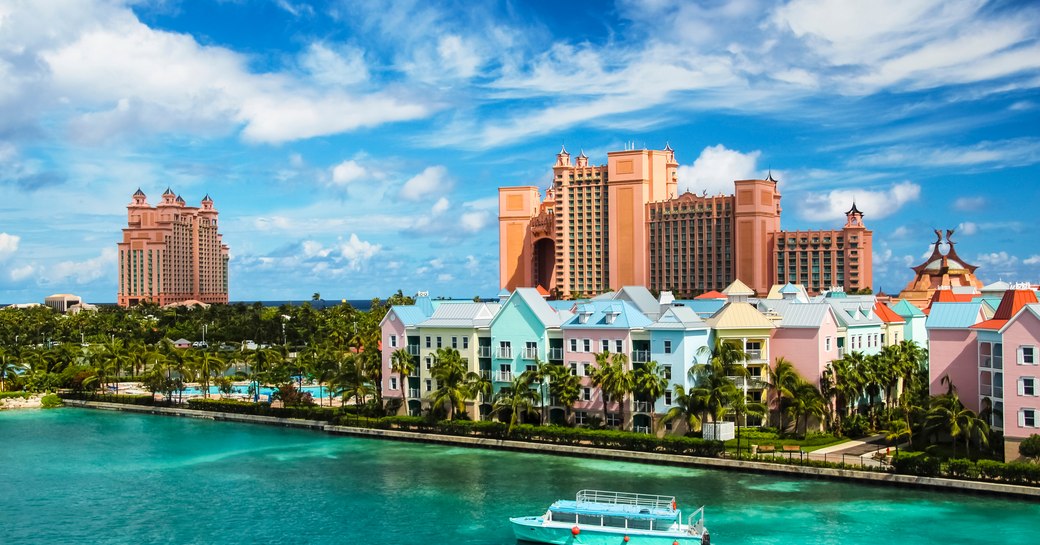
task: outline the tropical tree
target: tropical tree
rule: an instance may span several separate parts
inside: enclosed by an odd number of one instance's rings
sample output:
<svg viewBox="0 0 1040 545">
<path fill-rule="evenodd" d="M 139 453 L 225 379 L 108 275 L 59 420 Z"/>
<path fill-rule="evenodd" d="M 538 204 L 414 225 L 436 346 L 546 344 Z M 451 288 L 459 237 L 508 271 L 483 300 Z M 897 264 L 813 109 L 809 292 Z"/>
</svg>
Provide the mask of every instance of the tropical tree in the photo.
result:
<svg viewBox="0 0 1040 545">
<path fill-rule="evenodd" d="M 353 398 L 355 405 L 359 410 L 366 402 L 367 396 L 374 391 L 364 371 L 361 359 L 358 354 L 348 351 L 334 350 L 337 363 L 336 369 L 330 381 L 330 389 L 345 399 Z"/>
<path fill-rule="evenodd" d="M 309 366 L 307 370 L 310 375 L 319 385 L 319 400 L 324 399 L 325 395 L 324 388 L 327 383 L 335 377 L 337 369 L 337 362 L 334 349 L 330 346 L 326 345 L 320 345 L 308 348 L 312 351 L 310 357 L 306 360 Z M 332 396 L 329 394 L 329 405 L 332 406 Z"/>
<path fill-rule="evenodd" d="M 777 358 L 773 367 L 769 369 L 765 382 L 770 396 L 769 401 L 770 407 L 778 414 L 779 430 L 782 434 L 786 429 L 784 417 L 788 404 L 794 396 L 794 390 L 801 380 L 792 362 L 781 356 Z"/>
<path fill-rule="evenodd" d="M 971 443 L 975 442 L 983 446 L 988 446 L 989 427 L 988 423 L 973 411 L 965 407 L 952 387 L 952 382 L 950 382 L 951 391 L 946 394 L 935 396 L 925 417 L 925 431 L 933 437 L 937 437 L 941 433 L 947 433 L 952 438 L 954 455 L 956 455 L 956 443 L 959 438 L 963 438 L 966 450 L 966 455 L 970 456 Z"/>
<path fill-rule="evenodd" d="M 0 349 L 0 392 L 4 391 L 6 387 L 6 382 L 8 377 L 16 375 L 25 369 L 25 365 L 10 354 L 6 350 Z"/>
<path fill-rule="evenodd" d="M 254 402 L 259 402 L 259 394 L 261 385 L 264 380 L 265 374 L 269 372 L 278 364 L 283 360 L 282 353 L 276 349 L 259 347 L 257 349 L 247 352 L 245 358 L 250 368 L 250 374 L 253 387 Z"/>
<path fill-rule="evenodd" d="M 708 362 L 696 365 L 692 368 L 694 387 L 692 392 L 693 396 L 700 398 L 699 405 L 704 408 L 705 415 L 711 417 L 702 421 L 717 422 L 723 417 L 729 404 L 740 392 L 729 373 L 735 372 L 741 366 L 726 365 L 722 358 L 711 358 Z"/>
<path fill-rule="evenodd" d="M 201 384 L 204 398 L 208 398 L 210 383 L 212 377 L 221 375 L 228 369 L 229 363 L 216 353 L 209 351 L 203 351 L 197 354 L 195 361 L 195 368 L 198 372 L 197 374 Z"/>
<path fill-rule="evenodd" d="M 550 396 L 556 399 L 558 403 L 564 407 L 566 421 L 571 423 L 571 413 L 573 406 L 578 400 L 581 394 L 581 378 L 571 373 L 569 368 L 559 365 L 554 365 L 549 368 L 549 392 Z"/>
<path fill-rule="evenodd" d="M 788 412 L 796 422 L 796 432 L 798 427 L 797 422 L 801 418 L 802 426 L 801 436 L 804 437 L 807 433 L 808 417 L 813 416 L 820 418 L 826 413 L 824 398 L 815 385 L 801 379 L 795 386 L 792 392 L 792 397 L 787 408 Z"/>
<path fill-rule="evenodd" d="M 603 396 L 603 402 L 604 421 L 607 421 L 607 402 L 613 401 L 618 403 L 621 428 L 624 429 L 625 418 L 624 413 L 625 396 L 633 390 L 633 382 L 632 373 L 627 369 L 628 365 L 627 355 L 620 353 L 612 354 L 606 351 L 596 354 L 596 367 L 592 374 L 592 383 L 601 389 Z"/>
<path fill-rule="evenodd" d="M 673 404 L 658 422 L 662 425 L 678 421 L 686 424 L 689 431 L 695 431 L 699 428 L 703 418 L 708 409 L 704 397 L 697 395 L 697 389 L 695 388 L 689 392 L 681 384 L 673 384 Z"/>
<path fill-rule="evenodd" d="M 436 384 L 436 388 L 430 392 L 429 397 L 432 407 L 442 407 L 447 406 L 449 413 L 449 420 L 453 420 L 457 412 L 465 412 L 465 403 L 471 393 L 467 385 L 468 372 L 465 364 L 457 349 L 451 348 L 442 348 L 437 350 L 434 363 L 431 369 L 431 373 Z"/>
<path fill-rule="evenodd" d="M 399 348 L 391 354 L 391 371 L 399 375 L 399 381 L 403 396 L 403 400 L 406 414 L 409 413 L 408 397 L 409 383 L 409 377 L 415 370 L 415 362 L 411 354 L 404 348 Z"/>
<path fill-rule="evenodd" d="M 521 415 L 533 410 L 534 404 L 539 400 L 539 394 L 531 386 L 538 373 L 526 371 L 513 378 L 510 386 L 502 388 L 496 396 L 493 406 L 492 413 L 501 418 L 502 413 L 508 411 L 510 415 L 507 434 L 511 434 Z"/>
<path fill-rule="evenodd" d="M 663 368 L 655 361 L 650 361 L 637 368 L 633 372 L 633 391 L 638 397 L 642 397 L 648 399 L 650 404 L 651 430 L 656 430 L 656 424 L 655 419 L 656 413 L 655 408 L 657 400 L 663 395 L 667 387 L 667 380 L 664 376 Z"/>
</svg>

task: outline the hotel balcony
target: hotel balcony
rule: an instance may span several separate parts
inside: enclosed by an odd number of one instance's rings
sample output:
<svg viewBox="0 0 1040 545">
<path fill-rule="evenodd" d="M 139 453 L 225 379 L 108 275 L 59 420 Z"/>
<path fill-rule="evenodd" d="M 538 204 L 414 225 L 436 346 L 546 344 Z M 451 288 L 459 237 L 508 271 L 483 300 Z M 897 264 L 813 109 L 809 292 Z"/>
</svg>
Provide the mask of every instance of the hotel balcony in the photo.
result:
<svg viewBox="0 0 1040 545">
<path fill-rule="evenodd" d="M 416 388 L 409 388 L 408 391 L 409 397 L 414 399 L 415 398 L 419 398 L 421 394 L 420 395 L 420 390 Z"/>
<path fill-rule="evenodd" d="M 747 355 L 749 362 L 758 362 L 763 361 L 763 354 L 762 350 L 758 349 L 753 349 L 749 350 L 744 351 Z"/>
<path fill-rule="evenodd" d="M 491 380 L 492 378 L 492 372 L 489 370 L 480 370 L 478 374 L 482 377 L 480 378 Z"/>
<path fill-rule="evenodd" d="M 498 382 L 512 382 L 513 378 L 513 372 L 496 372 L 494 375 L 494 380 Z"/>
<path fill-rule="evenodd" d="M 478 358 L 492 358 L 492 350 L 490 346 L 478 346 Z"/>
<path fill-rule="evenodd" d="M 564 357 L 563 354 L 564 353 L 563 348 L 550 348 L 548 352 L 548 359 L 551 361 L 562 361 Z"/>
<path fill-rule="evenodd" d="M 500 348 L 497 353 L 497 359 L 512 359 L 512 352 L 510 348 Z"/>
<path fill-rule="evenodd" d="M 408 345 L 407 346 L 407 351 L 410 355 L 414 356 L 418 356 L 420 353 L 420 346 L 417 344 L 410 344 Z"/>
<path fill-rule="evenodd" d="M 646 401 L 634 401 L 634 411 L 638 413 L 649 413 L 653 411 L 653 403 Z"/>
<path fill-rule="evenodd" d="M 648 350 L 634 350 L 632 353 L 632 362 L 637 363 L 646 363 L 651 361 L 651 352 Z"/>
<path fill-rule="evenodd" d="M 522 358 L 529 360 L 534 360 L 538 358 L 538 348 L 524 348 L 522 354 Z"/>
<path fill-rule="evenodd" d="M 750 377 L 746 378 L 737 376 L 729 376 L 728 378 L 739 388 L 743 389 L 746 383 L 747 388 L 752 390 L 759 389 L 764 389 L 767 385 L 762 381 L 760 377 Z"/>
</svg>

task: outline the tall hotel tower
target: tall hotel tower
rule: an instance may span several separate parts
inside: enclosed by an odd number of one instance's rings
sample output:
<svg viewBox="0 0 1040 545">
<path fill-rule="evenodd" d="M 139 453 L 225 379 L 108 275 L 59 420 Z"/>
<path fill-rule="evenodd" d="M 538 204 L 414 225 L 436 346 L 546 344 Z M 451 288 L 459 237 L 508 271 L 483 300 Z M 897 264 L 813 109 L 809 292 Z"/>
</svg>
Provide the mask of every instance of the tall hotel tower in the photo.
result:
<svg viewBox="0 0 1040 545">
<path fill-rule="evenodd" d="M 573 162 L 564 148 L 555 158 L 552 184 L 543 201 L 536 186 L 504 187 L 499 189 L 500 281 L 503 288 L 541 287 L 560 299 L 587 296 L 632 285 L 671 291 L 679 297 L 723 289 L 737 278 L 763 296 L 774 283 L 800 283 L 811 293 L 819 293 L 837 285 L 849 290 L 871 287 L 872 233 L 863 225 L 861 212 L 853 205 L 843 229 L 824 231 L 781 231 L 781 197 L 772 174 L 762 180 L 736 180 L 733 195 L 676 194 L 678 164 L 669 145 L 663 150 L 627 150 L 608 153 L 607 165 L 591 166 L 583 152 Z"/>
<path fill-rule="evenodd" d="M 201 207 L 188 207 L 182 198 L 167 188 L 160 203 L 153 208 L 146 201 L 146 195 L 139 189 L 134 194 L 128 207 L 128 227 L 123 229 L 123 241 L 117 245 L 119 253 L 119 279 L 118 304 L 125 307 L 148 301 L 162 305 L 188 300 L 196 300 L 206 303 L 228 303 L 228 247 L 223 244 L 217 229 L 217 212 L 210 197 L 206 195 L 201 202 Z"/>
</svg>

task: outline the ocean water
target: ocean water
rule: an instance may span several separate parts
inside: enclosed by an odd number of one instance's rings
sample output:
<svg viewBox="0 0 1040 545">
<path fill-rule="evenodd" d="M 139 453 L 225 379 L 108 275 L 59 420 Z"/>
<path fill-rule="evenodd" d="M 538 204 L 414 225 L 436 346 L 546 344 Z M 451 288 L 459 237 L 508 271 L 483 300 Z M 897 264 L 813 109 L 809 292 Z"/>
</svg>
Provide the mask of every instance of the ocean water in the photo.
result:
<svg viewBox="0 0 1040 545">
<path fill-rule="evenodd" d="M 515 544 L 507 517 L 542 513 L 551 501 L 590 488 L 676 495 L 684 512 L 705 504 L 713 544 L 902 544 L 1037 544 L 1040 504 L 1018 500 L 707 470 L 688 469 L 332 436 L 314 432 L 243 424 L 65 408 L 60 410 L 0 411 L 0 543 L 23 544 L 105 543 L 110 544 L 168 543 L 461 544 Z"/>
</svg>

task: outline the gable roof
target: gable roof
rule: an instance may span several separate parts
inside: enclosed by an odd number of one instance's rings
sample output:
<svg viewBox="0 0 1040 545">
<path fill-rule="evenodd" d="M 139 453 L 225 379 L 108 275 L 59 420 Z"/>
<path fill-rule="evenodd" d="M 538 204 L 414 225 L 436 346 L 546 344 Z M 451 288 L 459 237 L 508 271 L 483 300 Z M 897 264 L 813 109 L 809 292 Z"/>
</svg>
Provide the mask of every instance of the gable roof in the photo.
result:
<svg viewBox="0 0 1040 545">
<path fill-rule="evenodd" d="M 627 301 L 633 304 L 638 311 L 649 317 L 656 318 L 660 315 L 661 309 L 661 305 L 648 289 L 643 286 L 624 286 L 614 295 L 613 300 Z"/>
<path fill-rule="evenodd" d="M 652 324 L 651 320 L 644 315 L 633 305 L 627 301 L 592 301 L 578 306 L 574 315 L 570 317 L 561 325 L 561 329 L 623 329 L 644 328 Z"/>
<path fill-rule="evenodd" d="M 764 328 L 773 329 L 775 324 L 754 307 L 746 302 L 729 302 L 714 315 L 705 322 L 714 329 L 751 329 Z"/>
<path fill-rule="evenodd" d="M 414 326 L 427 319 L 432 313 L 432 308 L 429 315 L 423 309 L 416 305 L 393 305 L 380 323 L 381 327 L 392 312 L 402 324 L 407 327 Z"/>
<path fill-rule="evenodd" d="M 967 329 L 981 321 L 981 302 L 938 302 L 933 304 L 926 320 L 926 329 Z"/>
<path fill-rule="evenodd" d="M 725 294 L 715 290 L 711 290 L 695 297 L 694 300 L 717 299 L 727 299 Z"/>
<path fill-rule="evenodd" d="M 725 299 L 696 299 L 692 300 L 677 300 L 672 303 L 672 307 L 684 306 L 689 308 L 699 315 L 703 319 L 711 316 L 720 310 L 727 302 Z"/>
<path fill-rule="evenodd" d="M 883 322 L 874 311 L 874 306 L 873 302 L 867 302 L 855 299 L 848 299 L 839 298 L 835 299 L 826 299 L 826 303 L 830 305 L 839 324 L 849 327 L 879 325 Z"/>
<path fill-rule="evenodd" d="M 981 323 L 974 325 L 973 328 L 999 330 L 1026 305 L 1038 303 L 1036 293 L 1029 289 L 1013 289 L 1005 292 L 992 318 Z"/>
<path fill-rule="evenodd" d="M 683 306 L 674 306 L 665 310 L 658 320 L 646 327 L 646 329 L 655 330 L 675 330 L 698 329 L 708 328 L 707 325 L 693 309 Z"/>
<path fill-rule="evenodd" d="M 881 320 L 886 323 L 905 323 L 905 319 L 903 317 L 896 313 L 886 305 L 880 302 L 876 302 L 873 309 L 874 311 Z"/>
<path fill-rule="evenodd" d="M 804 303 L 788 300 L 760 300 L 760 306 L 766 308 L 780 316 L 780 320 L 776 327 L 789 328 L 819 328 L 828 312 L 834 315 L 831 306 L 823 303 Z"/>
<path fill-rule="evenodd" d="M 559 327 L 562 322 L 561 314 L 551 307 L 536 289 L 532 288 L 517 288 L 510 297 L 505 304 L 508 304 L 515 299 L 519 299 L 524 305 L 528 307 L 544 327 Z"/>
<path fill-rule="evenodd" d="M 470 302 L 466 303 L 453 303 L 441 303 L 431 316 L 417 325 L 421 327 L 467 328 L 487 326 L 493 318 L 499 306 L 494 304 Z"/>
<path fill-rule="evenodd" d="M 904 318 L 920 316 L 925 316 L 921 309 L 910 303 L 904 299 L 899 301 L 891 307 L 894 312 Z"/>
<path fill-rule="evenodd" d="M 738 279 L 736 279 L 726 287 L 722 292 L 727 298 L 731 296 L 754 296 L 756 292 Z"/>
</svg>

